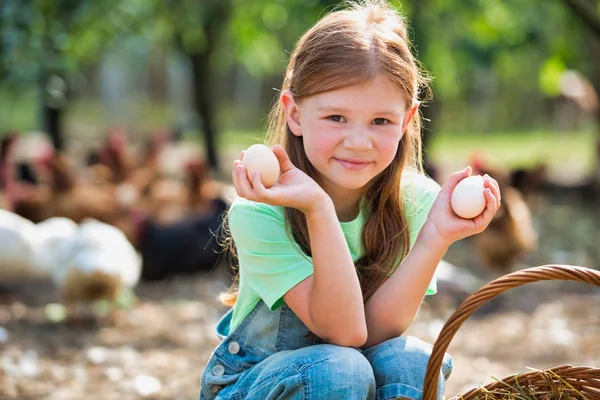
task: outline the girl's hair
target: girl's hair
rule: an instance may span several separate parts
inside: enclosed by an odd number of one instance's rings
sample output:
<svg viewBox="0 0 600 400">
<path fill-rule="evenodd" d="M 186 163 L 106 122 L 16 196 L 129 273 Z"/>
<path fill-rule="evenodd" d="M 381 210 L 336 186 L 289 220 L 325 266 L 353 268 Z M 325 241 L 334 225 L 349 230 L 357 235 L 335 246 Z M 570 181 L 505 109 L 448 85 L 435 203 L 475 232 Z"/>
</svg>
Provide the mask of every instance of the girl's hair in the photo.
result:
<svg viewBox="0 0 600 400">
<path fill-rule="evenodd" d="M 420 89 L 428 89 L 427 80 L 422 74 L 411 50 L 404 19 L 383 0 L 366 0 L 350 4 L 349 8 L 329 13 L 300 38 L 290 58 L 281 90 L 290 89 L 296 102 L 317 94 L 367 82 L 381 74 L 403 94 L 407 110 L 418 101 Z M 421 152 L 420 117 L 417 112 L 402 138 L 393 162 L 381 173 L 371 181 L 365 191 L 364 204 L 371 212 L 365 223 L 362 235 L 365 254 L 356 264 L 365 302 L 385 280 L 390 272 L 408 252 L 410 239 L 400 193 L 402 172 L 406 167 L 422 171 Z M 270 145 L 278 143 L 284 147 L 294 165 L 310 176 L 315 176 L 313 167 L 305 154 L 302 137 L 295 136 L 288 127 L 282 105 L 278 100 L 270 113 L 267 141 Z M 304 214 L 297 209 L 285 208 L 285 216 L 288 232 L 303 252 L 310 256 L 311 252 L 307 224 Z M 221 302 L 232 306 L 237 296 L 234 283 L 231 290 L 221 296 Z"/>
</svg>

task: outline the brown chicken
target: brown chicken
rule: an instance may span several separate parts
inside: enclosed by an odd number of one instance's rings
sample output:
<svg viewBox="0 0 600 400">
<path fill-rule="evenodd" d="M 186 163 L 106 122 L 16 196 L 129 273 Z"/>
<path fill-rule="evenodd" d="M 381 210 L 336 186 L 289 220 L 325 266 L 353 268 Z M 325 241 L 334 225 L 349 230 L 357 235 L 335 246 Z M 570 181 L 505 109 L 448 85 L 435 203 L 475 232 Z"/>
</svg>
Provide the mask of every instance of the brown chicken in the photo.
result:
<svg viewBox="0 0 600 400">
<path fill-rule="evenodd" d="M 58 153 L 49 160 L 48 165 L 52 177 L 50 201 L 48 205 L 51 216 L 59 216 L 68 218 L 79 224 L 85 217 L 93 218 L 106 223 L 110 223 L 120 215 L 121 210 L 116 198 L 114 190 L 108 190 L 104 187 L 99 187 L 78 181 L 75 175 L 75 172 L 64 155 Z"/>
<path fill-rule="evenodd" d="M 4 191 L 4 203 L 2 207 L 36 223 L 40 222 L 50 217 L 50 212 L 47 206 L 50 199 L 50 190 L 46 182 L 26 182 L 17 180 L 16 166 L 13 159 L 14 148 L 19 139 L 16 134 L 11 134 L 2 140 L 1 151 L 0 173 Z M 43 164 L 52 154 L 48 153 L 45 159 L 36 160 L 39 164 Z M 34 168 L 30 164 L 29 167 Z"/>
<path fill-rule="evenodd" d="M 10 207 L 9 199 L 6 193 L 7 186 L 8 170 L 7 156 L 8 150 L 9 145 L 8 138 L 4 138 L 0 143 L 0 209 L 8 210 Z"/>
<path fill-rule="evenodd" d="M 509 272 L 520 255 L 533 251 L 537 246 L 537 234 L 535 230 L 529 208 L 522 195 L 519 191 L 510 185 L 507 173 L 500 169 L 487 165 L 482 158 L 478 157 L 472 160 L 473 173 L 482 175 L 487 174 L 497 180 L 500 188 L 502 198 L 501 205 L 494 218 L 484 232 L 474 236 L 473 241 L 477 254 L 488 267 L 503 274 Z"/>
<path fill-rule="evenodd" d="M 522 193 L 529 204 L 540 204 L 540 197 L 545 186 L 548 181 L 548 166 L 543 162 L 528 168 L 516 168 L 510 171 L 510 184 Z"/>
</svg>

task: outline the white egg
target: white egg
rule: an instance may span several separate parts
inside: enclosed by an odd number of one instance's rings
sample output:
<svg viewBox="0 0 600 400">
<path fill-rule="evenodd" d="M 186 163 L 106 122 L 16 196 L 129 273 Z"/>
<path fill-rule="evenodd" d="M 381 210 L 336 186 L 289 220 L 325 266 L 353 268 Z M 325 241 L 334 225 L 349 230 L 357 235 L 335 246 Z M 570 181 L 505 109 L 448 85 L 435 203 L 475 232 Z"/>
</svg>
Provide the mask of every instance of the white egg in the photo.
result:
<svg viewBox="0 0 600 400">
<path fill-rule="evenodd" d="M 278 159 L 270 148 L 262 144 L 254 144 L 247 149 L 243 157 L 242 163 L 244 164 L 247 170 L 248 179 L 252 182 L 252 172 L 258 171 L 262 182 L 265 187 L 268 188 L 274 185 L 280 177 L 280 167 Z"/>
<path fill-rule="evenodd" d="M 466 177 L 458 183 L 453 192 L 451 198 L 451 205 L 453 210 L 459 217 L 467 219 L 475 218 L 482 213 L 486 206 L 486 201 L 484 195 L 484 178 L 478 175 Z"/>
</svg>

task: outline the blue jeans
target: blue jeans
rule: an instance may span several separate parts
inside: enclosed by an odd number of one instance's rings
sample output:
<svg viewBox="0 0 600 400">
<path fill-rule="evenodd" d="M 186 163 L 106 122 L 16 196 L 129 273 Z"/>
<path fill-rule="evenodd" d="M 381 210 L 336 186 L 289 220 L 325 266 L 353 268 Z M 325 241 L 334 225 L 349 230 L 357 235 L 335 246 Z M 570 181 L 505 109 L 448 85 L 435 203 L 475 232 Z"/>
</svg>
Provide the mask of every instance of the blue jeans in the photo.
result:
<svg viewBox="0 0 600 400">
<path fill-rule="evenodd" d="M 272 312 L 261 301 L 235 331 L 229 333 L 230 311 L 219 322 L 217 332 L 224 340 L 213 353 L 202 375 L 200 400 L 247 399 L 267 400 L 276 399 L 345 399 L 349 400 L 409 398 L 421 400 L 424 377 L 432 346 L 414 337 L 398 337 L 364 350 L 328 344 L 309 334 L 309 330 L 286 305 Z M 452 369 L 452 359 L 446 354 L 440 374 L 438 388 L 438 399 L 443 399 L 444 384 Z"/>
</svg>

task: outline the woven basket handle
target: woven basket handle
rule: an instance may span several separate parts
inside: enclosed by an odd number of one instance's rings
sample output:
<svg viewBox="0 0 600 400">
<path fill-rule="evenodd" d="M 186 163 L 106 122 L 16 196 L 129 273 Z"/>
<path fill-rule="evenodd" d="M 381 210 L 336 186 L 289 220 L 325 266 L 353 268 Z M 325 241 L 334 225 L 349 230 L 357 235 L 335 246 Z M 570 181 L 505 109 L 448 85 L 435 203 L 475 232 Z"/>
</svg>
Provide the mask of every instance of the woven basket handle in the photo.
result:
<svg viewBox="0 0 600 400">
<path fill-rule="evenodd" d="M 568 280 L 584 282 L 600 286 L 600 271 L 577 266 L 563 265 L 545 265 L 522 270 L 505 275 L 485 285 L 466 299 L 448 320 L 442 329 L 434 345 L 427 367 L 424 384 L 423 395 L 423 400 L 436 400 L 437 389 L 440 370 L 444 355 L 451 341 L 462 324 L 478 307 L 505 291 L 532 282 L 548 280 Z"/>
</svg>

